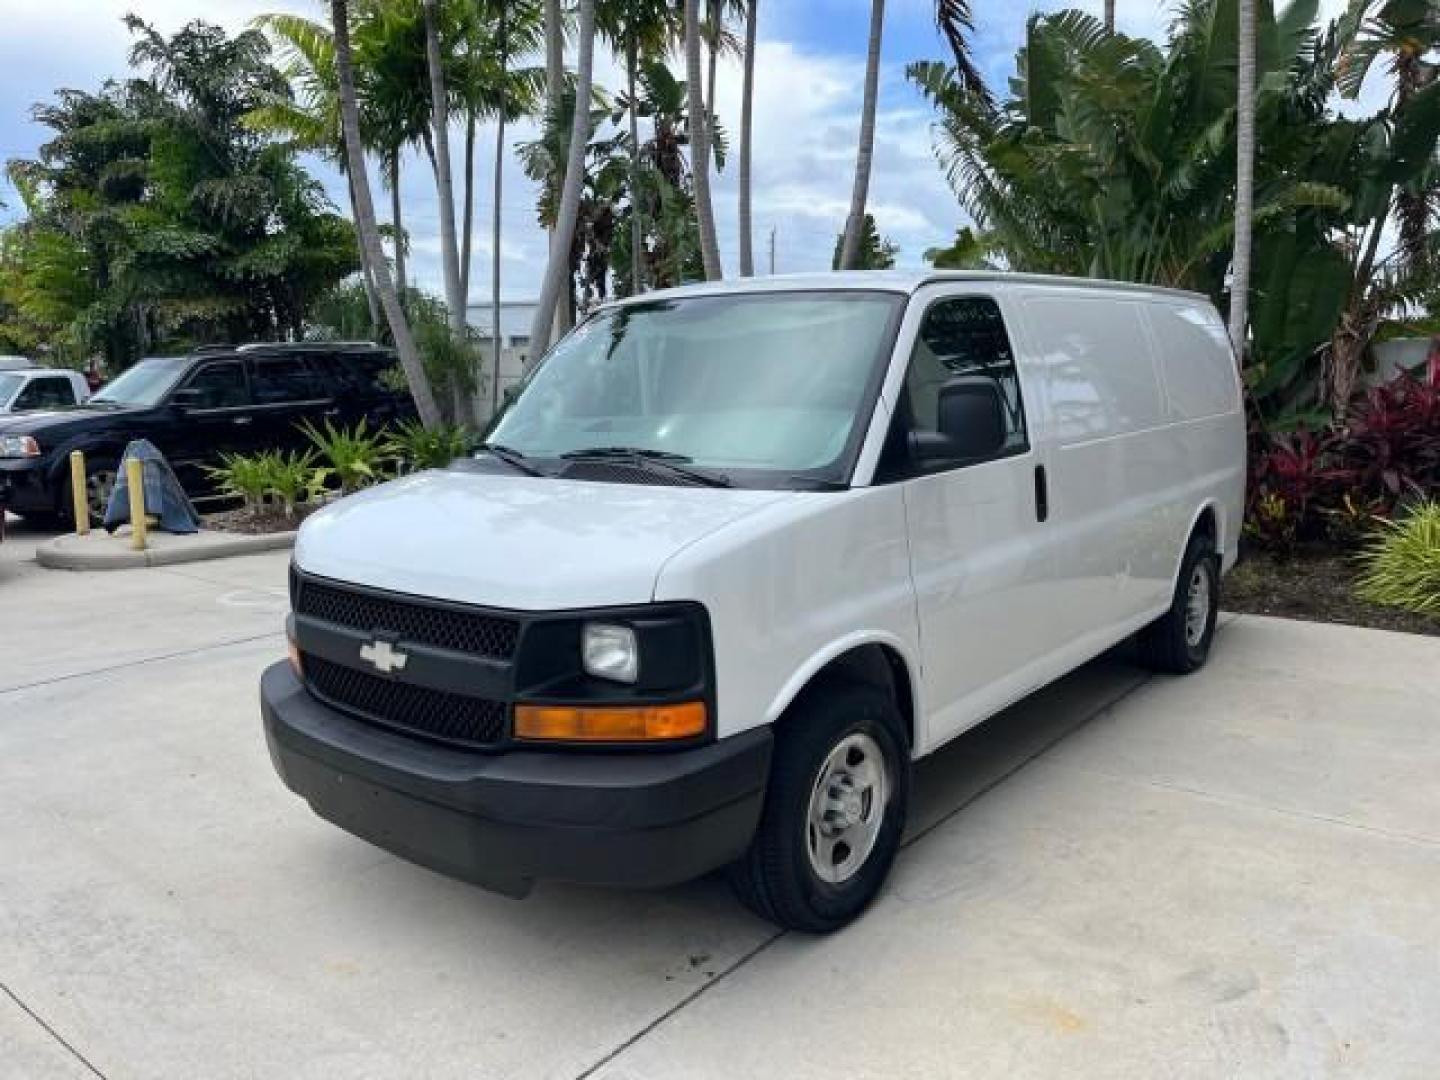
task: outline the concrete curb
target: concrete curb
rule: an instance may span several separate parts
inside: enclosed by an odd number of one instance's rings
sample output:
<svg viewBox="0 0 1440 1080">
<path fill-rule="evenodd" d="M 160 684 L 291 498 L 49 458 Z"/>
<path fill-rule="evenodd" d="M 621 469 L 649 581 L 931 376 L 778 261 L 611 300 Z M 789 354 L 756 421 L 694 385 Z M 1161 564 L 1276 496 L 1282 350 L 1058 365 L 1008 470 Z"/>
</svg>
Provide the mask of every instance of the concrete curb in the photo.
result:
<svg viewBox="0 0 1440 1080">
<path fill-rule="evenodd" d="M 36 560 L 41 566 L 52 569 L 84 571 L 100 571 L 154 567 L 203 561 L 291 548 L 295 543 L 296 532 L 249 535 L 204 531 L 186 536 L 152 532 L 148 549 L 140 552 L 130 549 L 128 529 L 113 536 L 97 530 L 86 536 L 67 534 L 45 542 L 36 549 Z"/>
</svg>

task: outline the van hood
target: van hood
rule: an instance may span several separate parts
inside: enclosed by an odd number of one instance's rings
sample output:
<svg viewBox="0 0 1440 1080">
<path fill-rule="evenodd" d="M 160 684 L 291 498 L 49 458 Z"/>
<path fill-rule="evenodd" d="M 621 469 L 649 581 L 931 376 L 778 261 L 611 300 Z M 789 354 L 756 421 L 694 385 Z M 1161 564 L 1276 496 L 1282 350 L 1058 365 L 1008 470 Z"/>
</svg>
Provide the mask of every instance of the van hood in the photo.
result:
<svg viewBox="0 0 1440 1080">
<path fill-rule="evenodd" d="M 676 552 L 733 522 L 778 501 L 795 496 L 793 492 L 617 484 L 437 470 L 395 481 L 344 499 L 304 522 L 295 549 L 296 565 L 306 573 L 387 590 L 484 606 L 534 611 L 649 603 L 660 570 Z"/>
</svg>

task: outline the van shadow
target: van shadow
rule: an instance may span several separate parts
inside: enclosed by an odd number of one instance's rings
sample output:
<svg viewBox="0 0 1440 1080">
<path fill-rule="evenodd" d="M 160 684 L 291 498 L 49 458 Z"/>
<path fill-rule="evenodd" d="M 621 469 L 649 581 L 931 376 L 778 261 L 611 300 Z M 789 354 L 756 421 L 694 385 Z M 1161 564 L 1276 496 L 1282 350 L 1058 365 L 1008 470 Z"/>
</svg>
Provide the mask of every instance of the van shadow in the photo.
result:
<svg viewBox="0 0 1440 1080">
<path fill-rule="evenodd" d="M 909 845 L 1000 784 L 1146 681 L 1148 674 L 1134 663 L 1126 646 L 1119 647 L 980 724 L 917 764 L 905 845 Z M 634 892 L 542 882 L 528 900 L 517 903 L 447 880 L 418 867 L 391 862 L 390 868 L 409 883 L 405 888 L 422 910 L 443 893 L 451 903 L 459 896 L 468 897 L 466 918 L 506 926 L 512 933 L 546 939 L 562 925 L 573 942 L 576 926 L 606 927 L 606 936 L 613 935 L 617 918 L 627 926 L 626 935 L 636 926 L 669 923 L 682 939 L 702 927 L 730 926 L 732 932 L 751 920 L 731 897 L 720 872 L 665 891 Z M 925 857 L 922 850 L 901 854 L 901 862 Z M 649 917 L 635 920 L 637 907 Z"/>
</svg>

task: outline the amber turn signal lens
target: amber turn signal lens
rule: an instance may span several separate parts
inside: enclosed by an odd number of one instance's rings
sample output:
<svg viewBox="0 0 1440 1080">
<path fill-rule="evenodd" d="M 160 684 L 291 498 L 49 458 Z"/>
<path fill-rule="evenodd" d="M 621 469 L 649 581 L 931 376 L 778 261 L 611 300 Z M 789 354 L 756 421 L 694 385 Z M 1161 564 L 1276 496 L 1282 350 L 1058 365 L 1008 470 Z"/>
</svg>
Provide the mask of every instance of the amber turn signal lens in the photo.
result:
<svg viewBox="0 0 1440 1080">
<path fill-rule="evenodd" d="M 707 712 L 704 702 L 688 702 L 670 705 L 623 707 L 516 706 L 513 731 L 516 739 L 535 741 L 611 742 L 639 742 L 687 739 L 704 734 L 707 727 Z"/>
<path fill-rule="evenodd" d="M 300 652 L 296 644 L 293 640 L 287 640 L 287 649 L 289 662 L 292 668 L 297 677 L 303 677 L 302 665 Z"/>
</svg>

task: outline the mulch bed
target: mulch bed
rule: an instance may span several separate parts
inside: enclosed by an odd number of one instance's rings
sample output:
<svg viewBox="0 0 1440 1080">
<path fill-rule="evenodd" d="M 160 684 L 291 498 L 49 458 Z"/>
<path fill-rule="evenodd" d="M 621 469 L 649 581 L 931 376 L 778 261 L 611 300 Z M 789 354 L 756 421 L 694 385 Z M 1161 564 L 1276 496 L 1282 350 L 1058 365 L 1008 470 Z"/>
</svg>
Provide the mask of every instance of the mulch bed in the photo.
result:
<svg viewBox="0 0 1440 1080">
<path fill-rule="evenodd" d="M 268 508 L 258 513 L 241 508 L 219 511 L 204 515 L 202 521 L 203 527 L 210 530 L 251 535 L 258 535 L 294 531 L 315 508 L 303 505 L 298 507 L 294 517 L 286 517 L 281 510 Z"/>
<path fill-rule="evenodd" d="M 1224 581 L 1222 606 L 1231 611 L 1440 636 L 1440 618 L 1411 613 L 1362 601 L 1353 592 L 1359 568 L 1353 556 L 1328 549 L 1298 551 L 1294 556 L 1280 557 L 1265 552 L 1247 551 L 1232 573 Z"/>
</svg>

